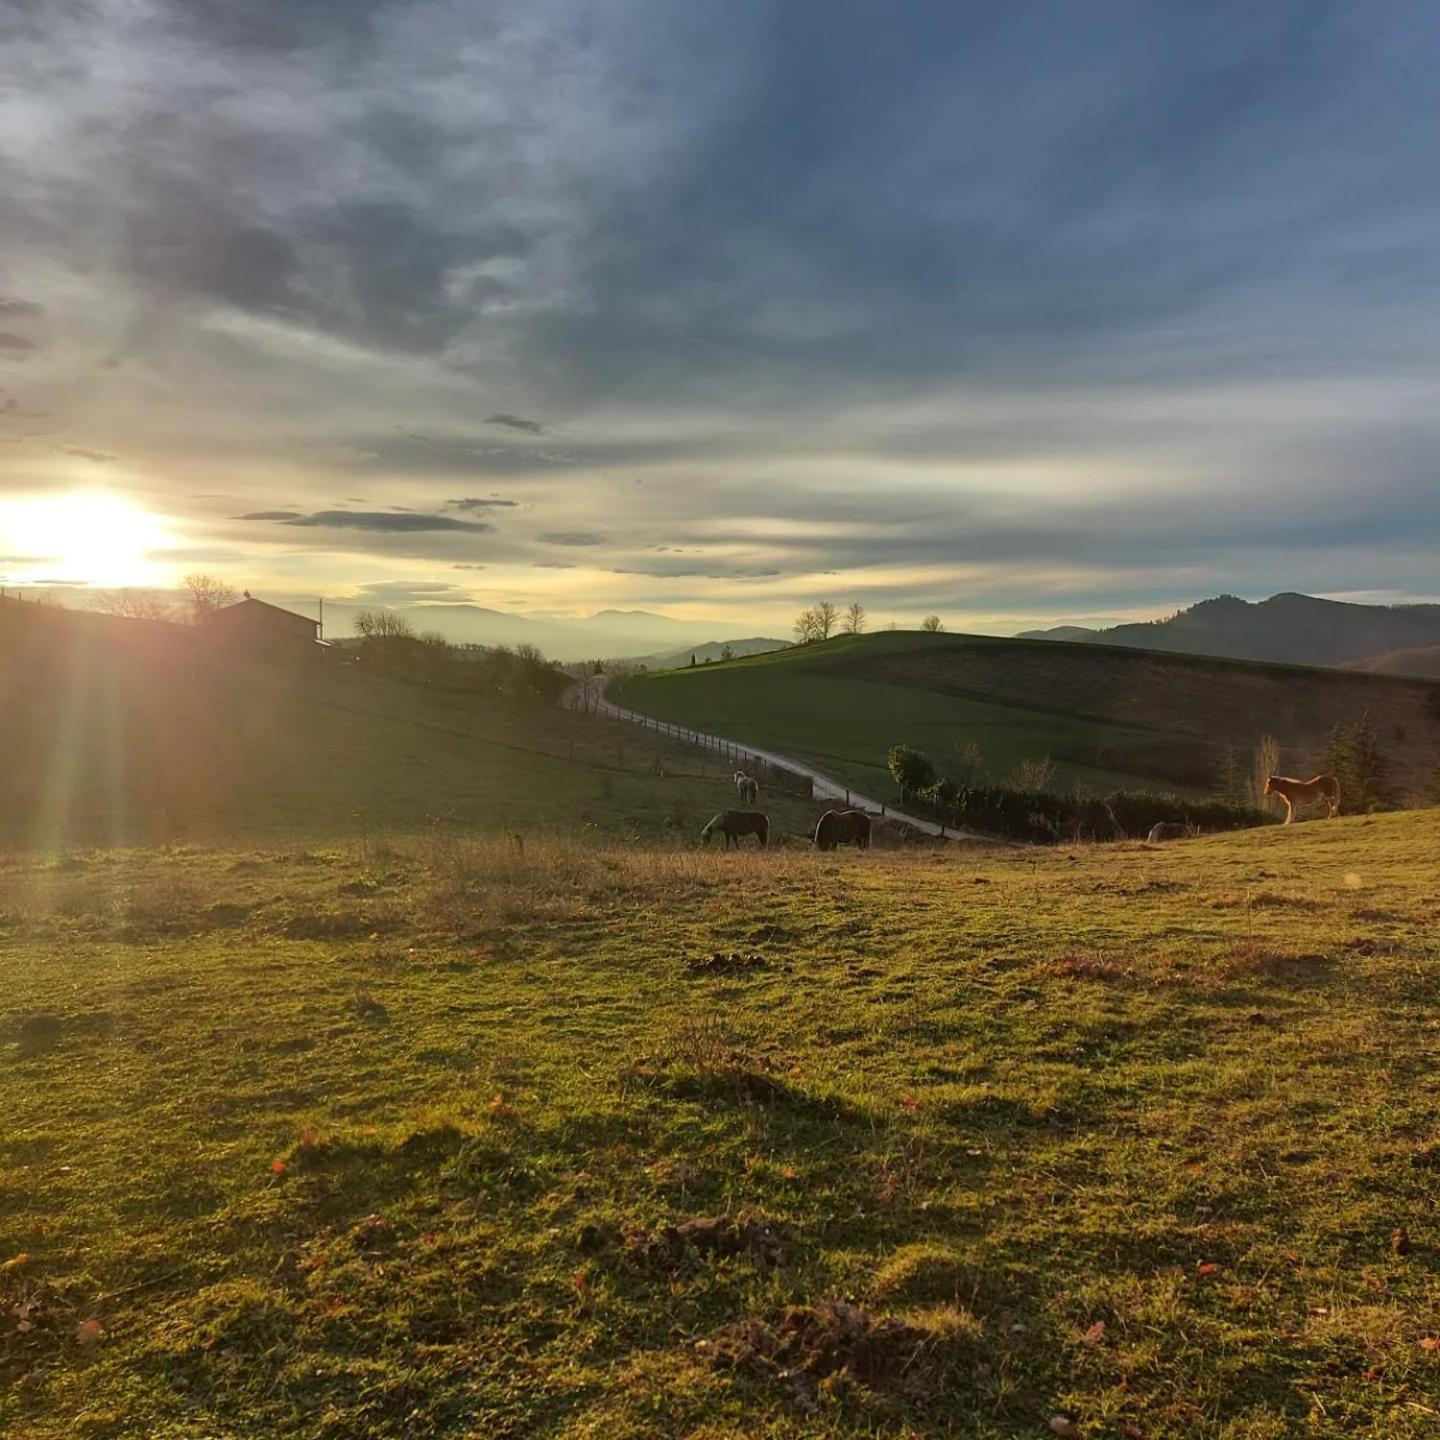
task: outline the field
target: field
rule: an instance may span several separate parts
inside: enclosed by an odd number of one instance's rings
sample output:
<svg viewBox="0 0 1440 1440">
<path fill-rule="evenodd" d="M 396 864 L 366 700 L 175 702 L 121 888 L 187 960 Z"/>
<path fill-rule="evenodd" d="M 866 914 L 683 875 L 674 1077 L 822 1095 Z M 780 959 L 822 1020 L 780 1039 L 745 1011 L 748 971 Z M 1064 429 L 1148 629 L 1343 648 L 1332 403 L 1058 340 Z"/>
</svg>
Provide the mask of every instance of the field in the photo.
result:
<svg viewBox="0 0 1440 1440">
<path fill-rule="evenodd" d="M 0 1317 L 0 1435 L 34 1437 L 775 1437 L 1421 1437 L 1440 1425 L 1440 1100 L 1435 870 L 1440 814 L 1419 811 L 1215 837 L 1180 845 L 737 855 L 428 832 L 339 843 L 111 850 L 0 859 Z"/>
<path fill-rule="evenodd" d="M 554 832 L 656 840 L 695 833 L 734 794 L 720 762 L 631 727 L 577 715 L 558 707 L 383 680 L 338 662 L 287 669 L 198 654 L 183 631 L 11 603 L 0 612 L 0 843 L 46 848 L 167 842 L 214 843 L 241 839 L 324 841 L 432 826 L 534 837 Z M 765 803 L 780 831 L 803 835 L 813 826 L 814 808 L 771 791 Z"/>
<path fill-rule="evenodd" d="M 852 637 L 727 663 L 635 676 L 613 690 L 614 698 L 642 712 L 806 758 L 875 797 L 893 792 L 883 760 L 892 744 L 907 743 L 927 751 L 943 775 L 954 762 L 956 743 L 977 742 L 992 777 L 1002 782 L 1021 760 L 1049 756 L 1063 788 L 1080 781 L 1093 791 L 1144 788 L 1202 794 L 1219 786 L 1227 747 L 1245 769 L 1255 744 L 1265 733 L 1276 737 L 1285 773 L 1311 773 L 1323 765 L 1327 738 L 1335 724 L 1370 715 L 1394 774 L 1414 776 L 1419 796 L 1432 793 L 1440 738 L 1440 690 L 1427 681 L 1067 643 L 898 632 Z"/>
</svg>

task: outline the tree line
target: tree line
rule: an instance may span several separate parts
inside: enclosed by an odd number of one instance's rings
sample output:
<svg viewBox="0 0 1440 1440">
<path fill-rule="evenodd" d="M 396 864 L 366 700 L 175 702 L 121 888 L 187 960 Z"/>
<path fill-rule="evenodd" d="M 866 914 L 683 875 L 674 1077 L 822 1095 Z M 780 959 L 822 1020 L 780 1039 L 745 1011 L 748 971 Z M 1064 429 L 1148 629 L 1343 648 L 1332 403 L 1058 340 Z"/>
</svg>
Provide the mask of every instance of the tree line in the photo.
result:
<svg viewBox="0 0 1440 1440">
<path fill-rule="evenodd" d="M 829 639 L 834 634 L 860 635 L 868 629 L 868 615 L 864 605 L 857 601 L 851 603 L 843 612 L 831 601 L 823 600 L 801 612 L 792 626 L 798 644 L 803 645 Z M 942 632 L 945 628 L 938 614 L 929 614 L 921 621 L 920 630 L 930 633 Z"/>
<path fill-rule="evenodd" d="M 436 631 L 417 632 L 405 617 L 385 609 L 361 610 L 354 618 L 354 629 L 361 640 L 355 661 L 361 666 L 403 681 L 485 692 L 501 698 L 555 704 L 569 683 L 569 677 L 545 658 L 537 646 L 522 643 L 514 647 L 464 647 L 453 645 Z"/>
</svg>

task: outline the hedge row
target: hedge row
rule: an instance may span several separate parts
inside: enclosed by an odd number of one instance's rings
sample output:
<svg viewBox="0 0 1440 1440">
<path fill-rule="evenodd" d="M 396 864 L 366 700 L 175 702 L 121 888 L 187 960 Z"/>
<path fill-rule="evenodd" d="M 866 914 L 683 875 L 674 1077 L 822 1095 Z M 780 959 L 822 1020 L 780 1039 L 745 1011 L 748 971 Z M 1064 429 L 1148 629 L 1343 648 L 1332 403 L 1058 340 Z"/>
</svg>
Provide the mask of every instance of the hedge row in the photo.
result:
<svg viewBox="0 0 1440 1440">
<path fill-rule="evenodd" d="M 1118 791 L 1102 797 L 1079 797 L 993 786 L 963 788 L 943 780 L 918 794 L 945 823 L 1016 839 L 1046 842 L 1083 839 L 1105 840 L 1144 837 L 1156 822 L 1190 823 L 1202 831 L 1232 830 L 1273 823 L 1276 817 L 1254 807 L 1218 800 L 1187 800 L 1174 795 L 1137 791 Z"/>
</svg>

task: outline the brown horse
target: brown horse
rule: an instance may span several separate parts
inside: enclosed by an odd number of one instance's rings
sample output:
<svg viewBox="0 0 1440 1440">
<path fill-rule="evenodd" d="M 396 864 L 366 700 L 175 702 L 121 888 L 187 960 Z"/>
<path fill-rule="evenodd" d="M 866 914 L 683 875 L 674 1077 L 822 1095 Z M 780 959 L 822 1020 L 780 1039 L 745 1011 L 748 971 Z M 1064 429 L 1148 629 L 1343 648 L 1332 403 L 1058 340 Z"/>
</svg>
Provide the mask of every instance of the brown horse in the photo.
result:
<svg viewBox="0 0 1440 1440">
<path fill-rule="evenodd" d="M 701 842 L 708 845 L 712 835 L 718 833 L 724 837 L 726 850 L 738 844 L 740 839 L 748 835 L 754 835 L 762 848 L 767 847 L 770 827 L 768 817 L 761 812 L 728 810 L 716 815 L 701 831 Z"/>
<path fill-rule="evenodd" d="M 1286 807 L 1285 825 L 1293 822 L 1295 805 L 1322 802 L 1328 805 L 1328 818 L 1337 816 L 1340 809 L 1340 789 L 1338 779 L 1332 774 L 1320 774 L 1305 780 L 1273 775 L 1267 778 L 1264 796 L 1279 795 Z"/>
<path fill-rule="evenodd" d="M 856 810 L 838 811 L 831 810 L 824 813 L 819 819 L 814 834 L 814 843 L 817 849 L 823 851 L 833 850 L 842 844 L 853 844 L 862 849 L 869 848 L 871 837 L 871 817 L 864 812 Z"/>
</svg>

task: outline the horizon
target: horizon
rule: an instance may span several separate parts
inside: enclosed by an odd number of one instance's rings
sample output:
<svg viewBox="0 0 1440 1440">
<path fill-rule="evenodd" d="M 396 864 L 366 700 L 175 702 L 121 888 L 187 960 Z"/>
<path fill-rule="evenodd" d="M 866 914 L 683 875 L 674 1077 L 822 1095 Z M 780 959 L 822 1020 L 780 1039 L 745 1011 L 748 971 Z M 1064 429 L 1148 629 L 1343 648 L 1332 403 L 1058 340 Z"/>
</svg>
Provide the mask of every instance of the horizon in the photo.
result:
<svg viewBox="0 0 1440 1440">
<path fill-rule="evenodd" d="M 267 0 L 240 13 L 154 0 L 37 12 L 0 23 L 5 264 L 0 273 L 0 584 L 87 597 L 111 588 L 170 588 L 194 570 L 284 602 L 417 609 L 467 604 L 565 626 L 596 610 L 642 610 L 721 638 L 789 634 L 794 614 L 821 598 L 864 603 L 876 629 L 939 613 L 949 629 L 985 633 L 1154 619 L 1216 594 L 1306 593 L 1370 604 L 1433 600 L 1440 492 L 1429 471 L 1438 431 L 1425 374 L 1440 358 L 1430 307 L 1440 191 L 1426 156 L 1440 104 L 1428 79 L 1437 46 L 1418 4 L 1366 15 L 1277 4 L 1160 17 L 1114 2 L 1077 12 L 922 5 L 888 25 L 860 5 L 755 4 L 695 15 L 639 0 L 593 14 L 580 4 L 367 6 L 307 13 Z"/>
</svg>

